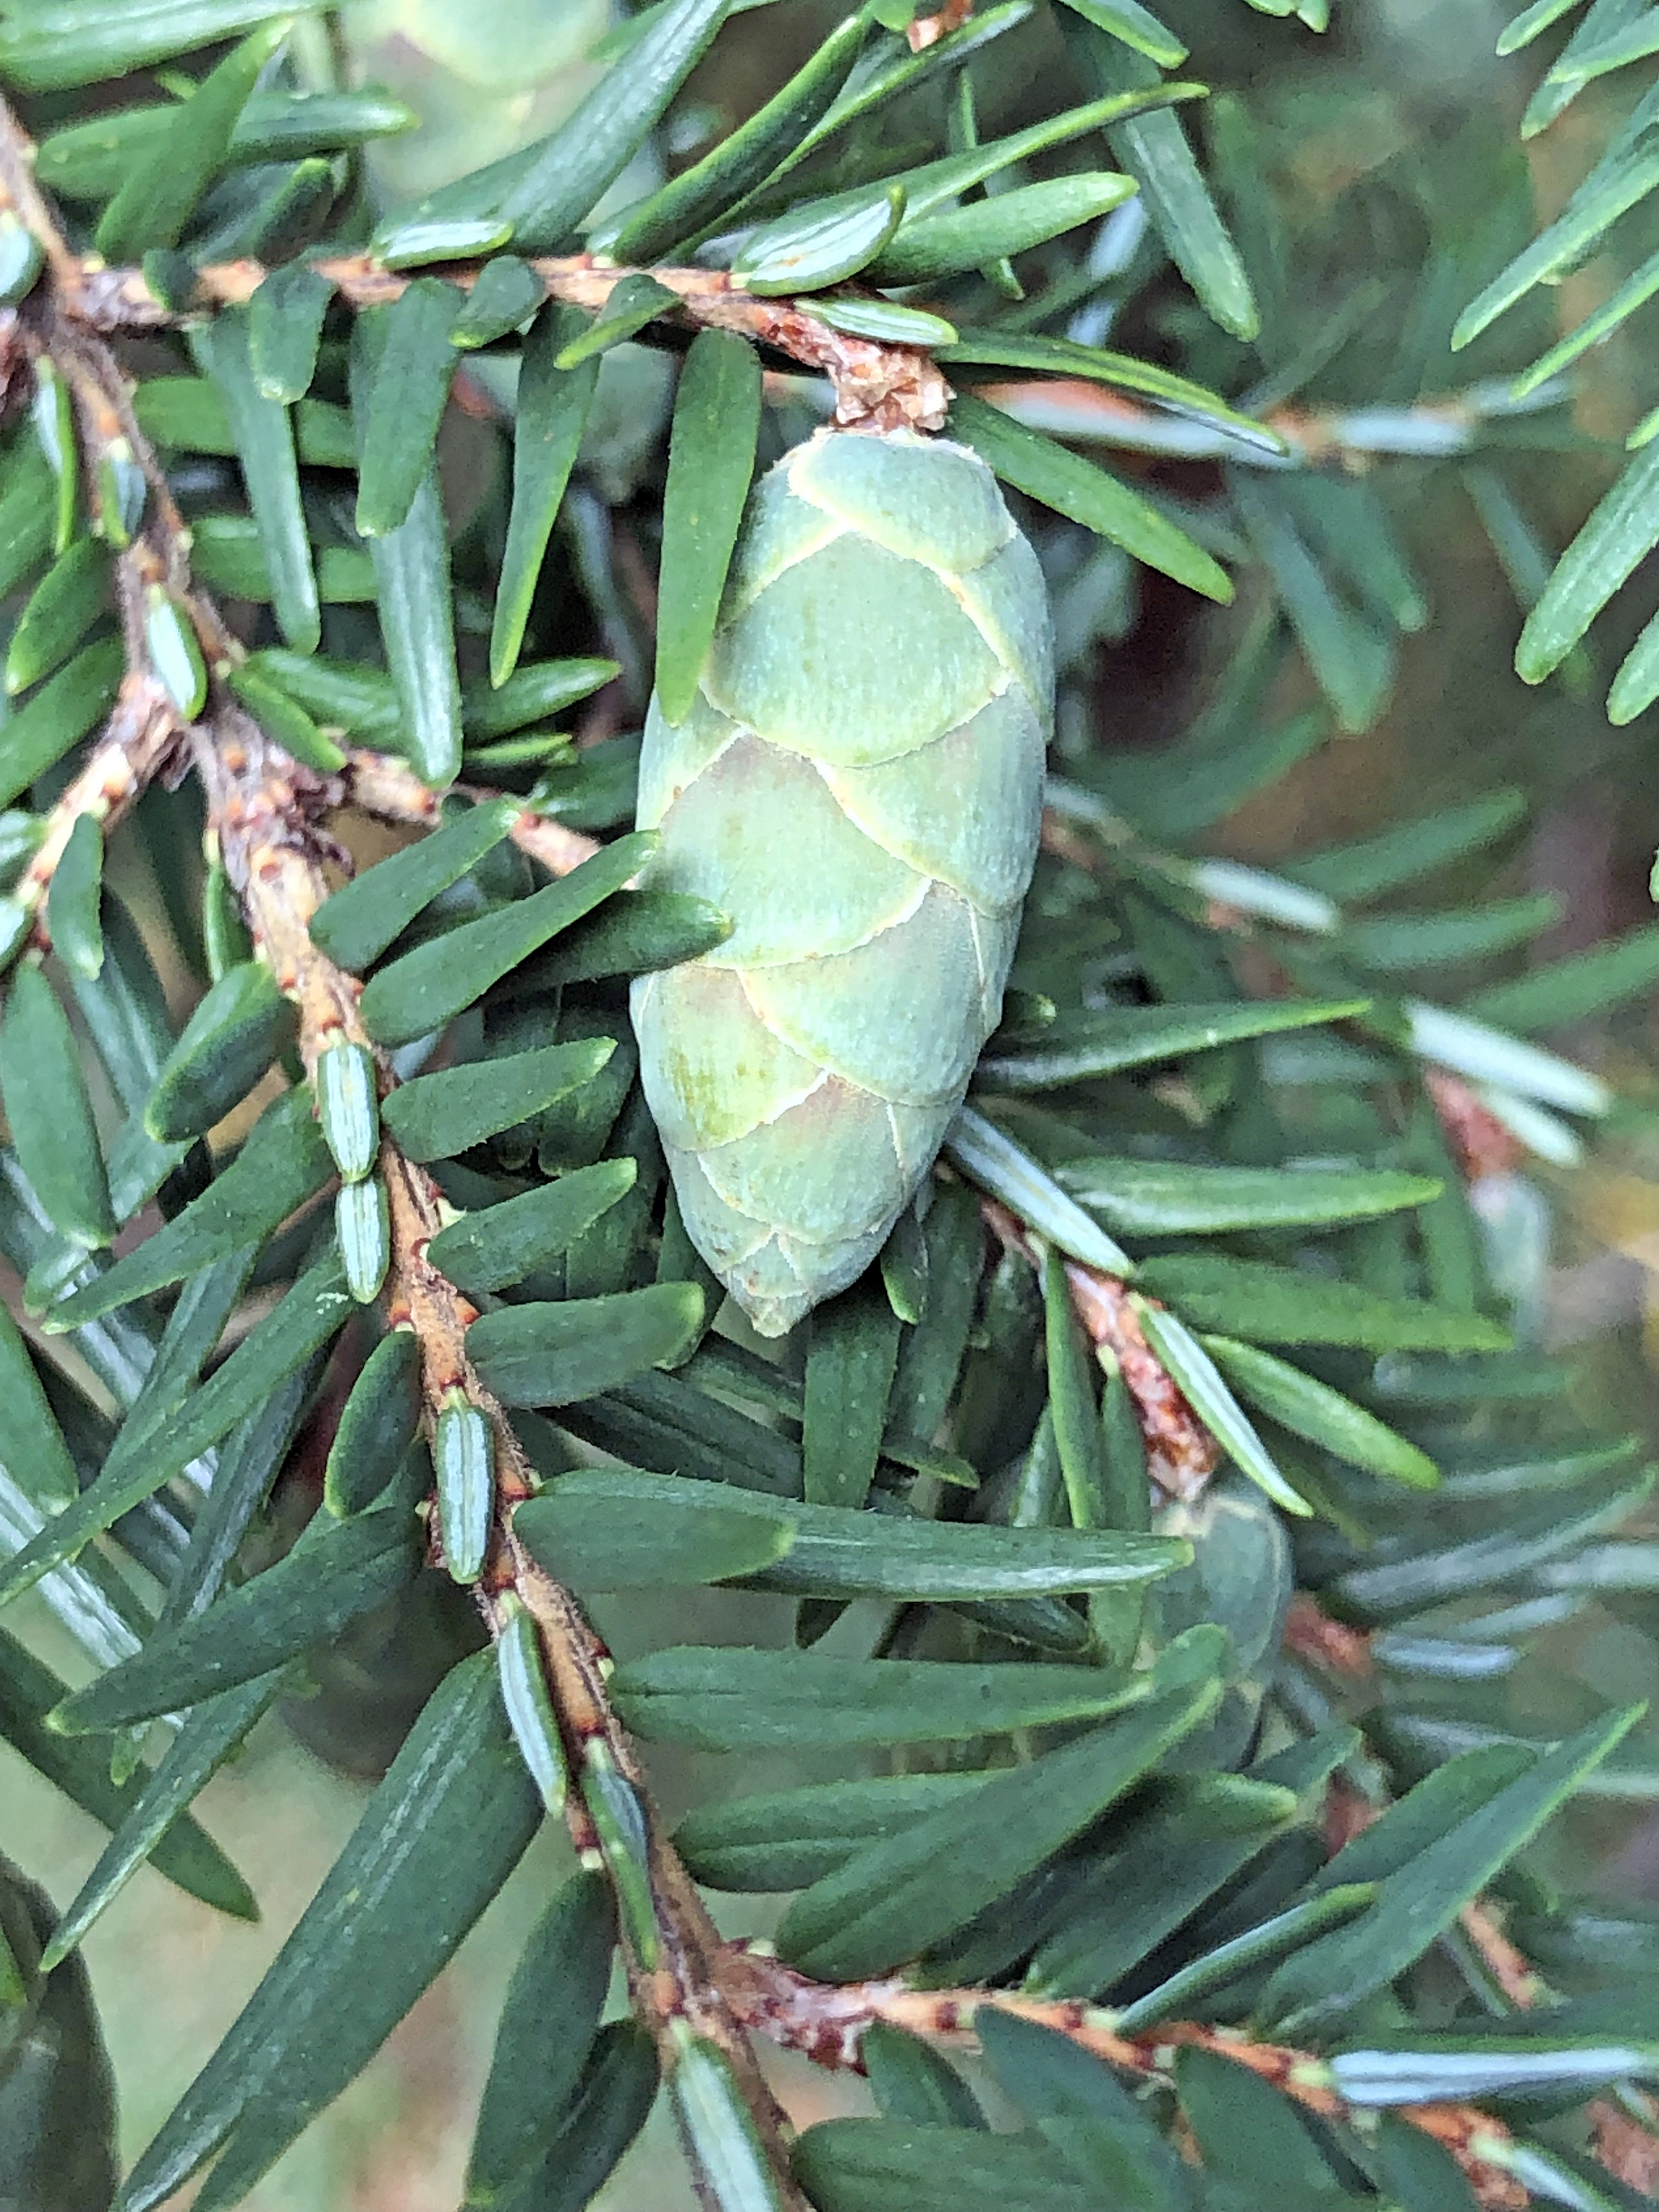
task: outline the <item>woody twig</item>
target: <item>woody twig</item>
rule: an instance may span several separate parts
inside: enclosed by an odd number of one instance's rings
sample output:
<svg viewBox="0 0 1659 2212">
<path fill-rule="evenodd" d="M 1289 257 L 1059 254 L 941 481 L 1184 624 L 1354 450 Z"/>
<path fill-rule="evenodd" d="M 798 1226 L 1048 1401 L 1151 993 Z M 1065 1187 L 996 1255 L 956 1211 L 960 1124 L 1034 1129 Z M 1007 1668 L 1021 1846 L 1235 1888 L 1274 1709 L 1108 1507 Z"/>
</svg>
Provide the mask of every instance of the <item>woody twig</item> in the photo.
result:
<svg viewBox="0 0 1659 2212">
<path fill-rule="evenodd" d="M 44 240 L 53 287 L 31 332 L 72 386 L 88 453 L 95 457 L 122 441 L 151 490 L 143 524 L 118 557 L 117 581 L 131 672 L 112 729 L 57 811 L 21 891 L 37 909 L 77 813 L 126 803 L 174 746 L 183 745 L 204 787 L 210 829 L 264 958 L 300 1015 L 300 1054 L 308 1078 L 324 1053 L 343 1042 L 369 1054 L 382 1097 L 397 1079 L 361 1020 L 361 985 L 313 944 L 308 924 L 330 888 L 325 863 L 338 856 L 321 817 L 347 798 L 397 818 L 430 821 L 437 801 L 397 763 L 360 753 L 348 777 L 321 777 L 288 756 L 241 708 L 222 679 L 243 651 L 211 599 L 192 583 L 189 537 L 160 467 L 133 419 L 123 373 L 84 312 L 78 269 L 28 175 L 27 140 L 0 102 L 0 186 Z M 779 2112 L 712 1971 L 720 1944 L 694 1885 L 669 1848 L 638 1760 L 605 1694 L 607 1655 L 574 1597 L 535 1565 L 512 1534 L 512 1511 L 535 1487 L 530 1463 L 500 1403 L 483 1383 L 466 1352 L 466 1329 L 477 1312 L 427 1256 L 444 1219 L 437 1184 L 383 1133 L 374 1170 L 386 1194 L 391 1253 L 384 1295 L 390 1323 L 411 1329 L 420 1346 L 423 1416 L 428 1432 L 458 1397 L 489 1424 L 495 1474 L 495 1509 L 477 1600 L 492 1630 L 499 1633 L 514 1601 L 532 1618 L 564 1748 L 577 1784 L 566 1808 L 576 1847 L 611 1875 L 636 2012 L 652 2031 L 670 2076 L 693 2052 L 721 2069 L 740 2100 L 782 2205 L 802 2206 L 789 2176 Z M 162 586 L 192 630 L 210 678 L 204 712 L 187 726 L 147 664 L 140 608 L 150 586 Z M 588 844 L 526 812 L 520 841 L 556 870 L 576 865 Z"/>
<path fill-rule="evenodd" d="M 125 815 L 178 749 L 180 726 L 171 698 L 147 672 L 133 670 L 125 678 L 114 712 L 86 760 L 46 817 L 43 836 L 9 895 L 7 926 L 1 933 L 13 949 L 28 934 L 43 948 L 50 940 L 44 912 L 51 883 L 78 819 L 89 816 L 106 833 Z"/>
<path fill-rule="evenodd" d="M 994 2005 L 1058 2028 L 1111 2065 L 1159 2076 L 1183 2042 L 1218 2049 L 1272 2080 L 1309 2110 L 1352 2118 L 1316 2056 L 1188 2022 L 1125 2037 L 1107 2012 L 991 1990 L 915 1991 L 901 1979 L 833 1989 L 720 1941 L 658 1816 L 639 1758 L 609 1702 L 606 1652 L 572 1594 L 532 1559 L 513 1530 L 514 1510 L 534 1489 L 532 1468 L 505 1412 L 468 1358 L 471 1305 L 428 1256 L 444 1218 L 436 1182 L 383 1134 L 374 1170 L 385 1192 L 390 1231 L 386 1317 L 417 1339 L 428 1427 L 459 1397 L 488 1425 L 496 1499 L 477 1601 L 493 1630 L 528 1613 L 574 1787 L 568 1816 L 579 1851 L 604 1863 L 616 1892 L 633 1997 L 668 2068 L 713 2063 L 742 2105 L 779 2203 L 802 2206 L 789 2174 L 782 2121 L 754 2058 L 751 2030 L 836 2065 L 856 2063 L 859 2038 L 877 2020 L 951 2042 L 970 2036 L 976 2011 Z M 32 178 L 27 139 L 0 102 L 0 193 L 42 242 L 46 276 L 17 325 L 23 349 L 45 353 L 70 389 L 89 456 L 125 453 L 149 487 L 147 514 L 117 564 L 130 672 L 107 733 L 58 805 L 15 895 L 36 925 L 54 866 L 80 813 L 112 819 L 183 747 L 203 783 L 212 833 L 264 959 L 298 1010 L 306 1073 L 342 1042 L 369 1054 L 382 1097 L 397 1080 L 361 1019 L 361 986 L 313 945 L 308 926 L 328 887 L 326 814 L 345 802 L 417 827 L 432 822 L 438 801 L 400 763 L 358 750 L 339 776 L 319 776 L 288 756 L 243 712 L 222 681 L 243 648 L 191 575 L 189 537 L 161 467 L 133 420 L 130 386 L 105 337 L 178 322 L 132 270 L 106 270 L 74 256 Z M 937 368 L 917 350 L 847 337 L 793 302 L 757 299 L 726 271 L 653 270 L 684 325 L 732 331 L 832 380 L 841 422 L 939 428 L 950 393 Z M 1137 1408 L 1153 1478 L 1174 1497 L 1195 1496 L 1218 1460 L 1218 1448 L 1147 1345 L 1125 1284 L 1073 1263 L 1066 1272 L 1075 1310 L 1096 1348 L 1117 1362 Z M 188 726 L 148 665 L 138 608 L 159 587 L 191 627 L 210 674 L 205 711 Z M 1492 2212 L 1511 2212 L 1527 2198 L 1504 2163 L 1504 2131 L 1472 2107 L 1419 2107 L 1407 2116 L 1454 2150 Z M 628 271 L 580 255 L 533 262 L 546 298 L 598 311 Z M 556 873 L 577 866 L 595 849 L 591 842 L 525 807 L 513 833 L 520 848 Z M 359 255 L 316 264 L 354 308 L 397 298 L 410 280 Z M 199 272 L 192 313 L 248 300 L 266 272 L 243 261 Z M 1036 1257 L 1023 1226 L 988 1200 L 986 1218 L 1004 1242 Z M 465 287 L 477 270 L 458 266 L 445 272 Z"/>
<path fill-rule="evenodd" d="M 1133 1402 L 1146 1452 L 1148 1475 L 1168 1496 L 1188 1501 L 1200 1495 L 1220 1459 L 1219 1448 L 1147 1343 L 1125 1282 L 1075 1261 L 1066 1261 L 1066 1275 L 1074 1311 L 1097 1357 L 1114 1361 L 1121 1371 Z M 1004 1248 L 1020 1252 L 1036 1267 L 1038 1255 L 1023 1224 L 1000 1201 L 981 1196 L 980 1211 Z"/>
<path fill-rule="evenodd" d="M 434 827 L 440 817 L 440 799 L 404 763 L 381 754 L 359 750 L 349 753 L 343 794 L 362 811 L 383 820 L 421 827 Z M 526 805 L 508 832 L 514 845 L 555 875 L 568 872 L 602 849 L 598 841 L 572 830 Z M 500 792 L 463 782 L 451 787 L 477 803 L 501 797 Z"/>
<path fill-rule="evenodd" d="M 972 2045 L 977 2014 L 993 2008 L 1052 2029 L 1117 2069 L 1144 2078 L 1168 2078 L 1182 2046 L 1210 2050 L 1253 2071 L 1311 2113 L 1368 2128 L 1376 2116 L 1350 2106 L 1337 2091 L 1330 2069 L 1316 2054 L 1194 2021 L 1162 2023 L 1144 2034 L 1122 2034 L 1111 2011 L 1075 2000 L 1036 1998 L 1000 1990 L 922 1990 L 898 1976 L 830 1988 L 800 1974 L 763 1952 L 733 1947 L 727 1951 L 723 1977 L 732 2008 L 752 2028 L 785 2046 L 803 2051 L 824 2067 L 859 2067 L 861 2038 L 878 2022 L 949 2045 Z M 1400 2107 L 1402 2117 L 1442 2143 L 1459 2161 L 1487 2212 L 1517 2212 L 1528 2203 L 1528 2192 L 1508 2167 L 1509 2131 L 1476 2106 L 1449 2103 Z"/>
<path fill-rule="evenodd" d="M 659 266 L 645 271 L 605 264 L 589 255 L 536 258 L 528 264 L 543 283 L 544 298 L 598 313 L 624 278 L 647 273 L 676 298 L 678 306 L 664 313 L 688 326 L 728 330 L 829 378 L 836 393 L 836 420 L 847 427 L 942 428 L 950 394 L 943 376 L 927 356 L 914 347 L 881 343 L 840 331 L 790 300 L 755 295 L 730 271 Z M 168 327 L 190 316 L 246 303 L 268 273 L 261 263 L 246 259 L 199 269 L 194 294 L 181 312 L 155 299 L 138 271 L 72 260 L 58 281 L 62 309 L 91 331 L 103 333 Z M 311 264 L 356 309 L 386 305 L 399 297 L 412 279 L 362 254 L 319 259 Z M 456 263 L 436 272 L 470 289 L 481 264 Z"/>
<path fill-rule="evenodd" d="M 1265 410 L 1258 419 L 1281 445 L 1248 444 L 1222 424 L 1196 424 L 1100 382 L 1048 377 L 981 385 L 983 395 L 1019 417 L 1087 441 L 1174 459 L 1211 459 L 1362 471 L 1389 451 L 1419 452 L 1425 431 L 1444 449 L 1477 446 L 1488 419 L 1504 410 L 1496 392 L 1474 392 L 1397 410 L 1392 446 L 1387 410 L 1369 410 L 1362 416 L 1285 406 Z M 842 333 L 797 301 L 757 296 L 732 271 L 659 265 L 642 270 L 578 254 L 532 259 L 547 298 L 598 313 L 623 279 L 645 273 L 678 297 L 664 318 L 688 326 L 731 329 L 800 368 L 825 374 L 836 392 L 836 420 L 844 426 L 942 428 L 951 392 L 937 366 L 920 349 Z M 180 307 L 157 300 L 136 269 L 113 269 L 66 255 L 58 278 L 65 310 L 91 329 L 106 334 L 161 328 L 248 300 L 267 273 L 263 264 L 250 258 L 201 268 L 193 295 Z M 363 254 L 318 259 L 313 264 L 354 307 L 388 304 L 411 280 Z M 458 261 L 432 271 L 470 289 L 481 264 Z"/>
</svg>

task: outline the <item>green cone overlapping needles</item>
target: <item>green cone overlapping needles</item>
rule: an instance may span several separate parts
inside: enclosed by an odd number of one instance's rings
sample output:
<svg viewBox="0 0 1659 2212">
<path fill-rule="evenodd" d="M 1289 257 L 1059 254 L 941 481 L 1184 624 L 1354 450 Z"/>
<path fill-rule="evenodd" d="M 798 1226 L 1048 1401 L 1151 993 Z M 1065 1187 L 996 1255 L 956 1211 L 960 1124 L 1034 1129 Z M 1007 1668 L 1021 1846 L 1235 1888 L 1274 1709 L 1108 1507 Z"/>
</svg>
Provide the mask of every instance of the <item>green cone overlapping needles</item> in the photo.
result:
<svg viewBox="0 0 1659 2212">
<path fill-rule="evenodd" d="M 733 919 L 731 937 L 697 960 L 639 979 L 631 997 L 643 1079 L 691 1238 L 764 1334 L 780 1334 L 869 1264 L 933 1160 L 998 1013 L 1036 852 L 1053 681 L 1049 619 L 1041 573 L 986 466 L 963 447 L 914 434 L 819 433 L 783 458 L 753 492 L 714 641 L 689 714 L 675 726 L 653 700 L 641 760 L 639 823 L 661 833 L 650 883 L 708 899 Z"/>
</svg>

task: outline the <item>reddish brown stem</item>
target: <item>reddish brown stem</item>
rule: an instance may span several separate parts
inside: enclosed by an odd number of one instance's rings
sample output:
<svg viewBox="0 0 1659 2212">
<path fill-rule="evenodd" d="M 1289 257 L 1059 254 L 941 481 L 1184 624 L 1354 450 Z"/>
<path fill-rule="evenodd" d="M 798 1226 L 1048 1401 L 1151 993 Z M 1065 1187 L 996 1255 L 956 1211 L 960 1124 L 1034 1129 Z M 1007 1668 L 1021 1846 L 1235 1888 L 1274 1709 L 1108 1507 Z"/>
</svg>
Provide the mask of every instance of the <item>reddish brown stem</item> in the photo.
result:
<svg viewBox="0 0 1659 2212">
<path fill-rule="evenodd" d="M 1112 2067 L 1141 2076 L 1168 2077 L 1179 2047 L 1210 2050 L 1253 2071 L 1310 2112 L 1369 2125 L 1370 2117 L 1349 2107 L 1334 2087 L 1328 2069 L 1312 2053 L 1197 2022 L 1167 2022 L 1141 2036 L 1121 2036 L 1110 2011 L 1075 2000 L 1036 1998 L 1002 1990 L 915 1989 L 899 1976 L 830 1988 L 797 1972 L 768 1954 L 733 1946 L 726 1953 L 721 1978 L 732 2008 L 749 2026 L 774 2041 L 805 2052 L 824 2067 L 860 2067 L 862 2035 L 878 2021 L 947 2045 L 972 2045 L 977 2013 L 988 2007 L 1056 2031 Z M 1510 2138 L 1504 2127 L 1473 2106 L 1445 2104 L 1401 2107 L 1401 2116 L 1443 2143 L 1462 2164 L 1480 2203 L 1492 2212 L 1515 2212 L 1528 2203 L 1527 2192 L 1499 2161 Z"/>
<path fill-rule="evenodd" d="M 73 388 L 87 455 L 95 458 L 124 439 L 150 489 L 143 529 L 118 563 L 118 594 L 131 670 L 111 732 L 64 796 L 19 893 L 37 908 L 78 813 L 126 803 L 176 744 L 184 743 L 204 789 L 210 830 L 247 915 L 258 951 L 299 1012 L 301 1059 L 312 1077 L 320 1053 L 342 1038 L 372 1054 L 382 1097 L 397 1080 L 361 1019 L 362 986 L 314 945 L 308 925 L 329 889 L 325 863 L 337 852 L 320 820 L 349 793 L 400 818 L 430 821 L 436 802 L 395 763 L 359 755 L 349 777 L 320 776 L 294 760 L 264 733 L 226 689 L 222 674 L 243 652 L 211 599 L 192 586 L 187 532 L 161 469 L 132 416 L 128 384 L 85 311 L 87 272 L 64 252 L 50 211 L 32 185 L 27 141 L 0 100 L 0 191 L 43 238 L 52 276 L 46 297 L 31 302 L 30 344 L 46 352 Z M 392 1252 L 385 1294 L 391 1322 L 410 1328 L 420 1346 L 426 1424 L 457 1390 L 489 1421 L 494 1443 L 496 1508 L 478 1597 L 491 1626 L 499 1626 L 502 1595 L 514 1589 L 536 1621 L 562 1731 L 574 1764 L 597 1742 L 634 1792 L 647 1832 L 655 1935 L 649 1963 L 630 1954 L 630 1978 L 638 2009 L 671 2063 L 686 2029 L 724 2056 L 768 2150 L 780 2204 L 806 2211 L 790 2179 L 781 2121 L 744 2029 L 728 2008 L 712 1971 L 720 1941 L 654 1811 L 638 1760 L 605 1694 L 605 1653 L 572 1595 L 540 1570 L 512 1535 L 512 1512 L 535 1488 L 532 1468 L 499 1402 L 483 1383 L 468 1357 L 466 1331 L 476 1310 L 427 1256 L 445 1218 L 437 1183 L 384 1135 L 375 1168 L 387 1196 Z M 211 678 L 204 716 L 184 730 L 146 664 L 143 605 L 150 586 L 163 585 L 193 625 Z M 516 832 L 525 847 L 555 871 L 575 865 L 592 846 L 526 811 Z M 596 1841 L 579 1795 L 572 1793 L 570 1827 L 580 1850 Z"/>
<path fill-rule="evenodd" d="M 1097 1354 L 1115 1361 L 1130 1393 L 1146 1452 L 1149 1476 L 1166 1494 L 1188 1502 L 1200 1496 L 1220 1459 L 1219 1448 L 1147 1343 L 1124 1281 L 1068 1259 L 1065 1272 L 1073 1309 Z M 1038 1258 L 1024 1224 L 1000 1201 L 981 1196 L 981 1210 L 988 1225 L 1007 1249 L 1020 1251 L 1036 1266 Z"/>
<path fill-rule="evenodd" d="M 640 271 L 580 256 L 538 258 L 530 264 L 543 283 L 544 297 L 598 313 L 618 283 L 631 275 L 647 273 L 678 298 L 678 308 L 664 310 L 694 327 L 726 329 L 829 376 L 836 396 L 836 420 L 844 426 L 939 430 L 944 423 L 951 391 L 928 356 L 915 348 L 881 343 L 840 332 L 791 300 L 757 297 L 728 271 L 663 267 Z M 94 331 L 167 327 L 181 319 L 150 293 L 140 271 L 76 263 L 71 260 L 58 287 L 64 310 Z M 390 304 L 412 280 L 361 254 L 319 260 L 313 264 L 355 309 Z M 191 311 L 244 304 L 267 274 L 260 262 L 243 259 L 198 270 Z M 480 264 L 457 263 L 436 271 L 466 289 L 476 281 Z"/>
<path fill-rule="evenodd" d="M 358 750 L 350 753 L 345 786 L 346 795 L 360 808 L 379 818 L 425 827 L 434 826 L 439 817 L 439 799 L 404 763 L 384 755 Z M 526 807 L 509 833 L 518 848 L 556 875 L 568 872 L 602 849 L 598 841 Z M 459 783 L 451 787 L 476 802 L 501 798 L 503 794 L 483 787 Z"/>
<path fill-rule="evenodd" d="M 146 672 L 129 672 L 106 728 L 47 816 L 45 834 L 10 894 L 30 915 L 34 941 L 44 947 L 51 942 L 45 919 L 46 899 L 54 874 L 77 820 L 88 815 L 106 834 L 124 817 L 174 752 L 179 740 L 179 727 L 172 701 Z"/>
</svg>

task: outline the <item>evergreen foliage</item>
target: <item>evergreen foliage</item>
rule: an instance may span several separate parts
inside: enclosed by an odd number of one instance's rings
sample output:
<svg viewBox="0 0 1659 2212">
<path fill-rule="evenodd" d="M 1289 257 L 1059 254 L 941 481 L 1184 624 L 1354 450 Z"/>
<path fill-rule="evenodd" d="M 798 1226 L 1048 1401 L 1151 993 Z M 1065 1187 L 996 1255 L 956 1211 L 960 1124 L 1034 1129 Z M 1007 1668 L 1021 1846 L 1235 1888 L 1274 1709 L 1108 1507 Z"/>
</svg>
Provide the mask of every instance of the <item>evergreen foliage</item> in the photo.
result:
<svg viewBox="0 0 1659 2212">
<path fill-rule="evenodd" d="M 1654 2174 L 1659 1922 L 1564 1890 L 1535 1839 L 1577 1803 L 1659 1792 L 1656 1723 L 1572 1677 L 1541 1718 L 1511 1694 L 1553 1632 L 1601 1607 L 1656 1661 L 1650 1467 L 1536 1333 L 1524 1261 L 1540 1201 L 1525 1161 L 1571 1167 L 1619 1105 L 1601 1076 L 1540 1041 L 1654 987 L 1659 927 L 1558 963 L 1521 963 L 1555 907 L 1477 892 L 1525 803 L 1504 787 L 1264 872 L 1215 856 L 1218 826 L 1327 740 L 1374 724 L 1427 607 L 1404 516 L 1423 486 L 1462 485 L 1522 604 L 1521 674 L 1582 684 L 1591 625 L 1659 537 L 1659 414 L 1559 563 L 1528 512 L 1528 459 L 1574 443 L 1566 373 L 1659 289 L 1649 261 L 1567 338 L 1542 343 L 1538 295 L 1659 189 L 1650 88 L 1532 242 L 1525 179 L 1494 138 L 1484 204 L 1449 204 L 1431 154 L 1396 158 L 1310 213 L 1248 99 L 1207 97 L 1182 40 L 1137 0 L 852 0 L 754 112 L 699 143 L 687 81 L 753 0 L 655 0 L 611 30 L 584 100 L 549 136 L 404 205 L 376 198 L 365 152 L 413 118 L 343 67 L 337 9 L 251 0 L 0 0 L 0 586 L 7 611 L 0 812 L 0 1250 L 21 1285 L 0 1336 L 0 1738 L 110 1832 L 77 1896 L 0 1860 L 0 2201 L 46 2212 L 236 2205 L 369 2060 L 499 1893 L 544 1819 L 567 1822 L 582 1863 L 525 1933 L 471 2147 L 467 2205 L 579 2212 L 666 2094 L 704 2203 L 724 2212 L 1036 2212 L 1635 2206 Z M 697 698 L 750 480 L 833 414 L 848 435 L 945 432 L 994 471 L 1048 578 L 1060 680 L 1040 854 L 1004 1009 L 937 1164 L 865 1278 L 773 1344 L 752 1335 L 692 1245 L 640 1086 L 629 985 L 717 951 L 732 917 L 648 872 L 654 838 L 632 828 L 647 702 Z M 404 1711 L 349 1843 L 224 2039 L 118 2185 L 112 2092 L 79 1942 L 144 1863 L 218 1913 L 258 1907 L 191 1805 L 268 1712 L 295 1714 L 369 1625 Z M 1149 593 L 1231 602 L 1222 665 L 1184 735 L 1152 753 L 1100 726 L 1096 668 Z M 1659 47 L 1659 8 L 1537 0 L 1503 34 L 1535 82 L 1525 133 Z M 608 1658 L 583 1607 L 611 1592 L 726 1589 L 730 1639 Z M 636 1745 L 788 1756 L 789 1786 L 710 1797 L 668 1832 Z M 758 2036 L 867 2072 L 877 2114 L 789 2130 L 753 2055 Z M 1326 0 L 1213 1 L 1215 33 L 1315 44 Z M 702 1891 L 783 1898 L 775 1951 L 722 1942 Z M 1659 698 L 1659 627 L 1648 626 L 1611 684 L 1615 722 Z M 921 622 L 890 673 L 897 696 L 944 650 Z M 793 1648 L 757 1648 L 784 1599 Z"/>
</svg>

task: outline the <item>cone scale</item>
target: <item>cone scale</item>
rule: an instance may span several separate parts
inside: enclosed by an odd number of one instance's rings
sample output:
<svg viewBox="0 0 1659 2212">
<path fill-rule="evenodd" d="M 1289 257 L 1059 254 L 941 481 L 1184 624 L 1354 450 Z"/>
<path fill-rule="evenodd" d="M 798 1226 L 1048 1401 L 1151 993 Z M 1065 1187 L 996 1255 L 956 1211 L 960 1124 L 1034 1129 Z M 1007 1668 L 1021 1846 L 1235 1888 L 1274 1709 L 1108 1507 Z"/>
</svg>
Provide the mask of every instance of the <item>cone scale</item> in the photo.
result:
<svg viewBox="0 0 1659 2212">
<path fill-rule="evenodd" d="M 1037 846 L 1045 744 L 1052 719 L 1052 643 L 1044 581 L 987 466 L 962 446 L 914 434 L 822 431 L 789 453 L 754 487 L 714 637 L 690 712 L 676 726 L 651 702 L 641 761 L 638 823 L 662 837 L 649 881 L 709 899 L 732 917 L 732 935 L 708 956 L 636 980 L 631 996 L 642 1079 L 691 1239 L 763 1335 L 780 1335 L 869 1265 L 932 1164 L 999 1013 Z"/>
</svg>

